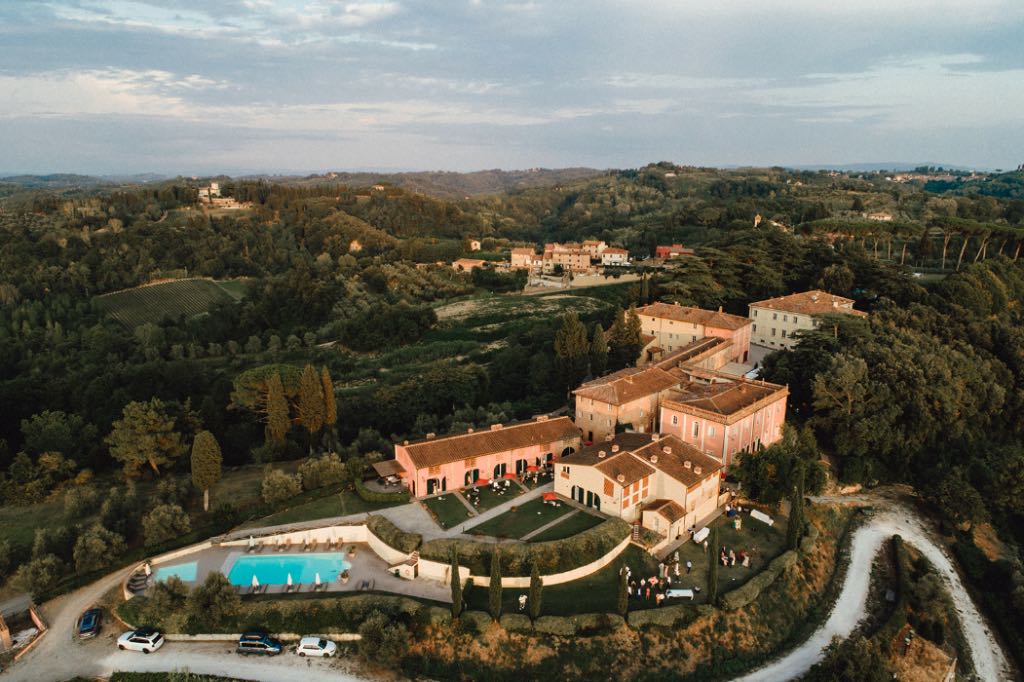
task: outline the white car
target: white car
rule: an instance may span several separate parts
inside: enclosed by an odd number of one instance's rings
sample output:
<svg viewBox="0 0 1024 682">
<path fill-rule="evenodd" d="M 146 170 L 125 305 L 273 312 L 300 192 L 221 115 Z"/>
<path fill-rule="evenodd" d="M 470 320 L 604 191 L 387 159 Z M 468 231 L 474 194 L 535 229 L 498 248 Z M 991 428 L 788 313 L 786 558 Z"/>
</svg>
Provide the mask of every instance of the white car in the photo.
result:
<svg viewBox="0 0 1024 682">
<path fill-rule="evenodd" d="M 163 635 L 158 631 L 152 628 L 139 628 L 139 629 L 127 632 L 121 635 L 118 639 L 118 649 L 138 651 L 148 654 L 162 647 L 165 641 Z"/>
<path fill-rule="evenodd" d="M 317 637 L 303 637 L 300 641 L 296 648 L 296 653 L 300 656 L 333 657 L 337 652 L 337 646 L 335 642 Z"/>
</svg>

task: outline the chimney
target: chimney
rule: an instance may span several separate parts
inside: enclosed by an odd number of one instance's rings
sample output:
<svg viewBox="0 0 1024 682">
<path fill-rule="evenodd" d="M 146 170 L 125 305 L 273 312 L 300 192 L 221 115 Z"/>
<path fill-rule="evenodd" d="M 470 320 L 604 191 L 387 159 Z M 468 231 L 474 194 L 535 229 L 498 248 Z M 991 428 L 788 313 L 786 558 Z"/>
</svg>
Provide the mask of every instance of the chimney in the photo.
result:
<svg viewBox="0 0 1024 682">
<path fill-rule="evenodd" d="M 833 301 L 832 304 L 833 308 L 838 308 L 839 306 L 838 301 Z"/>
<path fill-rule="evenodd" d="M 649 459 L 649 460 L 652 464 L 656 464 L 658 461 L 658 455 L 656 454 L 652 454 Z"/>
<path fill-rule="evenodd" d="M 666 454 L 671 454 L 672 451 L 670 446 L 663 446 L 662 451 Z"/>
<path fill-rule="evenodd" d="M 430 439 L 432 439 L 436 437 L 436 434 L 432 432 L 426 434 L 425 438 L 429 440 Z"/>
<path fill-rule="evenodd" d="M 605 450 L 600 450 L 598 453 L 598 458 L 605 458 L 607 454 Z"/>
<path fill-rule="evenodd" d="M 613 445 L 612 446 L 611 451 L 614 453 L 616 453 L 620 450 L 619 445 L 615 444 Z"/>
<path fill-rule="evenodd" d="M 474 433 L 474 428 L 471 427 L 467 429 L 467 433 L 470 434 Z"/>
<path fill-rule="evenodd" d="M 684 468 L 689 469 L 693 468 L 692 467 L 692 462 L 689 460 L 685 460 L 684 463 Z"/>
<path fill-rule="evenodd" d="M 498 423 L 499 424 L 494 424 L 490 426 L 490 430 L 493 431 L 501 430 L 503 428 L 502 424 Z"/>
<path fill-rule="evenodd" d="M 718 308 L 718 312 L 721 313 L 723 312 L 723 307 L 720 305 Z"/>
<path fill-rule="evenodd" d="M 652 442 L 657 442 L 659 439 L 659 434 L 655 433 L 653 434 L 652 435 Z"/>
<path fill-rule="evenodd" d="M 625 477 L 623 474 L 619 474 L 618 476 L 617 474 L 616 480 L 620 483 L 625 483 Z"/>
<path fill-rule="evenodd" d="M 605 442 L 611 442 L 614 440 L 614 436 L 612 434 L 608 434 L 604 437 Z"/>
<path fill-rule="evenodd" d="M 404 446 L 408 446 L 409 445 L 409 441 L 408 440 L 404 440 L 403 443 Z"/>
<path fill-rule="evenodd" d="M 701 467 L 695 467 L 693 470 L 695 475 L 700 475 L 702 470 Z"/>
</svg>

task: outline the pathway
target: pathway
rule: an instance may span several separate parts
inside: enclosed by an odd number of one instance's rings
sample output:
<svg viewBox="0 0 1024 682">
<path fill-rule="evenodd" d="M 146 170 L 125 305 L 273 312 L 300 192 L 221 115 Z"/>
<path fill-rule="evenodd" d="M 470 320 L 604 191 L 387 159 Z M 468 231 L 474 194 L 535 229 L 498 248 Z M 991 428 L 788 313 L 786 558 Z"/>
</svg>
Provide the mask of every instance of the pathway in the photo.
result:
<svg viewBox="0 0 1024 682">
<path fill-rule="evenodd" d="M 540 534 L 552 527 L 555 526 L 573 516 L 582 513 L 578 508 L 569 513 L 559 517 L 536 529 L 524 535 L 519 539 L 524 542 L 528 542 L 531 538 Z"/>
</svg>

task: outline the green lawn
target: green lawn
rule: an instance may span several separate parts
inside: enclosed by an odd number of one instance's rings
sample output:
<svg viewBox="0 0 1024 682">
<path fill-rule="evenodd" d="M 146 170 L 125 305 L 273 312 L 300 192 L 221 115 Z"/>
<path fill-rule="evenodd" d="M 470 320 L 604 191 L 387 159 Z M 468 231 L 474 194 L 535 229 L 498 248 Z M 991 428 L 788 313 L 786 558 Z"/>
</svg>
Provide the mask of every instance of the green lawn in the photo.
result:
<svg viewBox="0 0 1024 682">
<path fill-rule="evenodd" d="M 470 517 L 469 511 L 454 493 L 449 492 L 443 495 L 422 500 L 423 503 L 434 516 L 442 528 L 451 528 L 461 523 Z"/>
<path fill-rule="evenodd" d="M 634 575 L 654 575 L 657 571 L 657 561 L 636 546 L 630 545 L 607 567 L 585 578 L 569 583 L 544 587 L 542 595 L 542 615 L 570 615 L 588 613 L 615 613 L 617 600 L 619 570 L 624 565 L 629 565 Z M 488 589 L 482 588 L 470 588 L 467 599 L 470 609 L 488 611 Z M 518 596 L 528 593 L 528 589 L 503 589 L 503 611 L 509 613 L 518 612 Z M 652 608 L 655 601 L 647 602 L 631 599 L 630 609 Z"/>
<path fill-rule="evenodd" d="M 564 503 L 557 507 L 545 504 L 538 497 L 517 507 L 515 511 L 509 510 L 467 531 L 474 534 L 506 538 L 520 538 L 524 535 L 572 511 L 574 508 Z"/>
<path fill-rule="evenodd" d="M 738 553 L 742 548 L 751 555 L 750 567 L 735 566 L 725 567 L 719 565 L 719 595 L 743 584 L 783 551 L 785 543 L 785 522 L 777 516 L 775 526 L 769 527 L 744 514 L 742 518 L 742 528 L 736 531 L 731 520 L 722 515 L 710 525 L 719 529 L 719 543 L 721 547 L 732 549 Z M 706 599 L 706 592 L 708 559 L 702 546 L 687 542 L 678 549 L 682 571 L 679 581 L 681 587 L 701 586 L 702 592 L 694 598 L 694 603 L 703 603 Z M 692 562 L 693 568 L 690 574 L 686 574 L 685 563 L 688 559 Z"/>
<path fill-rule="evenodd" d="M 558 540 L 570 537 L 602 523 L 604 519 L 582 511 L 579 512 L 556 524 L 552 527 L 530 538 L 528 542 L 540 542 Z"/>
<path fill-rule="evenodd" d="M 375 503 L 363 501 L 356 493 L 349 491 L 342 491 L 290 507 L 261 518 L 254 519 L 243 524 L 241 528 L 268 526 L 342 516 L 364 512 L 370 512 L 396 505 L 388 503 Z"/>
<path fill-rule="evenodd" d="M 524 493 L 523 489 L 513 482 L 506 490 L 505 494 L 499 494 L 493 491 L 489 485 L 479 487 L 479 504 L 476 508 L 482 513 L 499 505 L 514 499 Z"/>
</svg>

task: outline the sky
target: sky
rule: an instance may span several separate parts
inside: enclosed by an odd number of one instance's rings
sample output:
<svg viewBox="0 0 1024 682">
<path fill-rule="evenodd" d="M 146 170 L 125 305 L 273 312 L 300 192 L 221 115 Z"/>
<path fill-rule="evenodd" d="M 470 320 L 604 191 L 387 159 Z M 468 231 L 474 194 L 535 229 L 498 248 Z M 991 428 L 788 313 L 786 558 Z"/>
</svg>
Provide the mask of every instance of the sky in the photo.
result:
<svg viewBox="0 0 1024 682">
<path fill-rule="evenodd" d="M 3 0 L 0 4 L 0 171 L 7 173 L 174 174 L 306 173 L 333 170 L 456 170 L 577 166 L 627 168 L 664 160 L 686 165 L 834 165 L 874 162 L 934 162 L 976 168 L 1016 168 L 1024 159 L 1024 2 L 1017 0 L 457 0 Z"/>
</svg>

